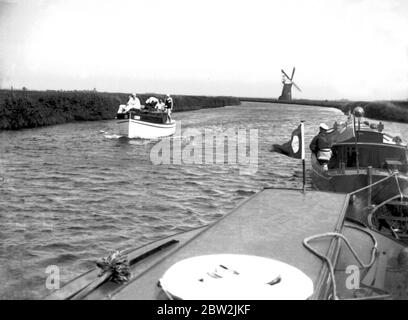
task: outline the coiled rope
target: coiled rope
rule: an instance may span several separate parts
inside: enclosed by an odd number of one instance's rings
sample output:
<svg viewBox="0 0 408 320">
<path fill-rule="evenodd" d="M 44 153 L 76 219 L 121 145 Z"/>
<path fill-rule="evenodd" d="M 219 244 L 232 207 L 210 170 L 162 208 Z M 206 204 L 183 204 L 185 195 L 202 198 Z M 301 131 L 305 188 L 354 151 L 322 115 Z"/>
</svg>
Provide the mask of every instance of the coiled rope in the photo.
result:
<svg viewBox="0 0 408 320">
<path fill-rule="evenodd" d="M 347 225 L 343 225 L 346 227 L 356 229 L 361 231 L 369 235 L 373 242 L 373 247 L 371 253 L 371 258 L 369 263 L 365 264 L 359 257 L 347 238 L 343 234 L 335 232 L 330 232 L 316 235 L 308 237 L 303 240 L 303 244 L 307 249 L 326 262 L 329 268 L 330 276 L 332 284 L 332 296 L 334 300 L 339 300 L 337 293 L 337 289 L 335 279 L 334 268 L 332 263 L 330 259 L 326 256 L 322 254 L 312 247 L 308 242 L 318 239 L 333 237 L 342 239 L 345 243 L 362 268 L 368 268 L 372 266 L 375 260 L 377 251 L 377 241 L 373 235 L 367 230 L 357 226 Z"/>
</svg>

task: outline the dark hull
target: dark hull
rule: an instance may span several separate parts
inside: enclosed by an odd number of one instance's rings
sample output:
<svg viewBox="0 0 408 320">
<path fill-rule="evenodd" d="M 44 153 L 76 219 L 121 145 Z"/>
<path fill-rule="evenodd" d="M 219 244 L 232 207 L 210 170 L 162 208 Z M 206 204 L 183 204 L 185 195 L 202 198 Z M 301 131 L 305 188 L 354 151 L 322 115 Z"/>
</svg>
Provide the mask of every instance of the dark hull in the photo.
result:
<svg viewBox="0 0 408 320">
<path fill-rule="evenodd" d="M 312 168 L 311 175 L 313 186 L 318 190 L 345 193 L 351 193 L 368 186 L 368 185 L 379 181 L 391 176 L 390 172 L 383 170 L 373 170 L 370 178 L 367 172 L 367 169 L 360 169 L 358 175 L 356 170 L 348 170 L 342 174 L 336 170 L 323 171 L 314 154 L 311 159 Z M 384 194 L 384 199 L 387 199 L 391 196 L 399 193 L 399 188 L 402 190 L 408 190 L 408 176 L 402 174 L 398 174 L 397 179 L 398 183 L 390 184 L 386 189 L 388 190 L 383 190 Z"/>
</svg>

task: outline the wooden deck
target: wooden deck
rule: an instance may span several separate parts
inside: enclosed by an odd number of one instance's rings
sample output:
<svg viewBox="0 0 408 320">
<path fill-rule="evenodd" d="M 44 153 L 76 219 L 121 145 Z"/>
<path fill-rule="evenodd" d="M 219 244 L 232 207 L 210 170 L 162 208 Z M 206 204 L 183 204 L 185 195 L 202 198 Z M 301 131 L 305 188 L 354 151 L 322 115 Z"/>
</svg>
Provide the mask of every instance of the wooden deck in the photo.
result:
<svg viewBox="0 0 408 320">
<path fill-rule="evenodd" d="M 311 278 L 314 284 L 315 294 L 310 298 L 318 298 L 327 280 L 327 267 L 321 260 L 304 248 L 302 241 L 309 236 L 330 231 L 338 231 L 342 225 L 346 208 L 348 203 L 348 195 L 314 191 L 303 193 L 299 190 L 279 189 L 266 189 L 256 194 L 231 212 L 177 248 L 160 256 L 145 269 L 142 265 L 136 267 L 137 275 L 127 284 L 118 288 L 112 293 L 105 297 L 113 299 L 165 299 L 164 294 L 157 285 L 159 280 L 168 268 L 180 260 L 199 255 L 229 253 L 255 255 L 280 260 L 300 269 Z M 334 257 L 335 241 L 325 240 L 314 244 L 318 250 Z M 177 240 L 177 236 L 172 237 Z"/>
</svg>

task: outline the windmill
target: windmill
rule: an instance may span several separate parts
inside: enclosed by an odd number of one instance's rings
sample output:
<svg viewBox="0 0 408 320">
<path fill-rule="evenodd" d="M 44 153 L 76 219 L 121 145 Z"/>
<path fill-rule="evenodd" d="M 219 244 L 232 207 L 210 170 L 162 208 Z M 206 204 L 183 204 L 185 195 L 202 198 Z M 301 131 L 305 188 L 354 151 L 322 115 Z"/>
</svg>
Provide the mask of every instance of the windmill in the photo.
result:
<svg viewBox="0 0 408 320">
<path fill-rule="evenodd" d="M 283 87 L 281 97 L 280 95 L 279 100 L 284 100 L 288 101 L 292 100 L 292 95 L 291 93 L 292 89 L 292 84 L 297 90 L 301 91 L 301 90 L 293 81 L 293 79 L 295 71 L 295 67 L 294 66 L 291 77 L 288 76 L 283 69 L 281 70 L 282 74 L 282 81 Z"/>
</svg>

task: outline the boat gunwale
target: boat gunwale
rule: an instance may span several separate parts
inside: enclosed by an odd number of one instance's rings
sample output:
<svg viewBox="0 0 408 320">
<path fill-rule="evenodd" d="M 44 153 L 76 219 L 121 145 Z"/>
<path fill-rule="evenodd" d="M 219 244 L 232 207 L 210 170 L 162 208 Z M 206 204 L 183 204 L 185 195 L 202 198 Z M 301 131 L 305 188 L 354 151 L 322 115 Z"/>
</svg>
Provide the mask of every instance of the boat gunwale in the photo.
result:
<svg viewBox="0 0 408 320">
<path fill-rule="evenodd" d="M 357 141 L 357 145 L 365 145 L 374 146 L 372 145 L 379 146 L 387 146 L 394 147 L 402 149 L 407 149 L 407 145 L 405 144 L 387 143 L 369 142 L 363 142 L 359 141 L 358 143 Z M 352 141 L 354 142 L 341 142 L 333 144 L 332 148 L 333 147 L 338 146 L 342 146 L 346 145 L 355 146 L 356 142 Z"/>
<path fill-rule="evenodd" d="M 329 268 L 327 264 L 323 262 L 322 267 L 319 274 L 316 287 L 311 297 L 309 297 L 309 300 L 318 300 L 324 297 L 328 297 L 328 294 L 331 288 L 332 284 L 327 285 L 330 280 L 330 272 Z M 344 193 L 346 196 L 343 203 L 342 209 L 333 232 L 342 233 L 344 229 L 344 225 L 346 218 L 347 209 L 350 201 L 350 193 Z M 341 246 L 340 238 L 332 238 L 329 247 L 327 251 L 327 256 L 332 262 L 336 266 Z M 333 192 L 331 193 L 340 194 L 337 192 Z M 321 294 L 324 289 L 323 295 Z M 326 190 L 321 192 L 327 192 Z"/>
<path fill-rule="evenodd" d="M 174 120 L 170 123 L 159 124 L 159 123 L 148 122 L 140 120 L 132 119 L 127 119 L 125 120 L 117 121 L 117 124 L 130 123 L 136 123 L 142 125 L 148 126 L 165 129 L 174 127 L 176 125 L 176 121 Z"/>
<path fill-rule="evenodd" d="M 349 193 L 350 196 L 352 196 L 356 194 L 358 192 L 364 191 L 366 189 L 372 188 L 372 186 L 376 185 L 385 181 L 388 179 L 391 179 L 392 177 L 396 178 L 401 174 L 399 173 L 393 173 L 373 183 Z"/>
<path fill-rule="evenodd" d="M 120 250 L 123 254 L 128 255 L 132 254 L 136 251 L 152 245 L 156 243 L 162 242 L 176 236 L 201 229 L 205 229 L 209 225 L 202 225 L 204 226 L 199 226 L 185 231 L 181 231 L 171 235 L 155 240 L 146 243 L 139 246 L 135 248 L 132 248 Z M 53 295 L 67 287 L 74 282 L 87 275 L 91 273 L 96 271 L 100 271 L 102 269 L 95 267 L 86 271 L 71 279 L 63 285 L 60 289 L 56 289 L 46 295 L 43 299 L 52 299 Z M 68 300 L 78 292 L 68 294 L 62 299 Z"/>
</svg>

